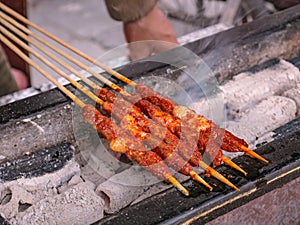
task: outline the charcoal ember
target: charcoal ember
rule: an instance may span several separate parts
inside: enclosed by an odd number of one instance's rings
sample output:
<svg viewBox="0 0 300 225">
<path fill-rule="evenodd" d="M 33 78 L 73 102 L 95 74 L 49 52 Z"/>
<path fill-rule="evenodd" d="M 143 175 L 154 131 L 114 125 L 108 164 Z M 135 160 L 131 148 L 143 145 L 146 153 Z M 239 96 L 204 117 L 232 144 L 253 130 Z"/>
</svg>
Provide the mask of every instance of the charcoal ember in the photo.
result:
<svg viewBox="0 0 300 225">
<path fill-rule="evenodd" d="M 297 87 L 298 88 L 293 88 L 283 93 L 283 96 L 290 98 L 290 99 L 294 100 L 297 106 L 297 116 L 300 116 L 300 82 Z"/>
<path fill-rule="evenodd" d="M 229 115 L 234 118 L 236 117 L 239 118 L 241 112 L 251 108 L 258 103 L 263 100 L 273 95 L 280 95 L 284 92 L 292 88 L 295 88 L 300 81 L 300 74 L 299 69 L 292 64 L 284 60 L 280 60 L 280 61 L 272 66 L 270 66 L 259 71 L 254 70 L 245 72 L 240 74 L 236 76 L 230 81 L 220 87 L 224 94 L 225 100 Z"/>
<path fill-rule="evenodd" d="M 262 101 L 249 111 L 244 113 L 238 121 L 234 122 L 233 121 L 228 124 L 227 129 L 232 132 L 236 135 L 240 137 L 245 139 L 248 143 L 252 143 L 258 138 L 269 132 L 270 132 L 294 119 L 296 116 L 297 109 L 294 101 L 288 98 L 280 96 L 271 96 Z"/>
<path fill-rule="evenodd" d="M 13 220 L 22 214 L 26 214 L 29 209 L 39 203 L 42 199 L 51 198 L 58 195 L 58 189 L 65 184 L 70 184 L 69 187 L 79 182 L 77 178 L 80 174 L 79 164 L 74 160 L 74 149 L 71 145 L 66 143 L 44 150 L 26 154 L 6 163 L 2 163 L 0 166 L 1 177 L 0 190 L 0 212 L 3 217 L 8 220 Z"/>
<path fill-rule="evenodd" d="M 5 216 L 5 218 L 9 220 L 15 216 L 19 213 L 20 207 L 22 205 L 27 205 L 29 208 L 34 202 L 34 197 L 31 193 L 26 190 L 21 186 L 15 184 L 8 187 L 8 186 L 1 185 L 0 190 L 1 196 L 1 200 L 0 211 L 3 216 Z"/>
<path fill-rule="evenodd" d="M 10 224 L 16 224 L 20 225 L 24 224 L 62 224 L 60 225 L 75 224 L 79 225 L 84 224 L 91 224 L 99 220 L 103 217 L 103 210 L 104 200 L 100 197 L 94 192 L 95 185 L 88 181 L 86 182 L 82 182 L 74 186 L 63 193 L 55 196 L 43 199 L 36 204 L 31 207 L 23 213 L 19 213 L 16 217 L 10 220 Z"/>
<path fill-rule="evenodd" d="M 74 155 L 74 149 L 71 145 L 66 143 L 66 144 L 59 145 L 42 151 L 38 151 L 31 154 L 30 152 L 11 161 L 0 164 L 0 179 L 2 182 L 16 180 L 20 178 L 29 178 L 41 176 L 47 174 L 47 173 L 56 171 L 64 167 L 68 161 L 72 159 Z"/>
<path fill-rule="evenodd" d="M 147 190 L 148 190 L 150 186 L 146 184 L 148 179 L 152 177 L 147 171 L 141 171 L 140 168 L 132 167 L 115 175 L 106 181 L 100 184 L 96 189 L 96 193 L 101 196 L 105 199 L 105 209 L 104 207 L 105 212 L 110 214 L 118 211 L 128 205 L 135 200 Z"/>
</svg>

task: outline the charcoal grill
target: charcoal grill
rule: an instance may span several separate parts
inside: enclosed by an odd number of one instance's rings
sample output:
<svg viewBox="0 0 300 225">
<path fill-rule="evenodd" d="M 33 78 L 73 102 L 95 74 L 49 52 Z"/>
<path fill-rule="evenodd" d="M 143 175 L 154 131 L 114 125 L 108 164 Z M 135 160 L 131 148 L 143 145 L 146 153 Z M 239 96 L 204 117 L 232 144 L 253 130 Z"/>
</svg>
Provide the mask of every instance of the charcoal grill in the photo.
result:
<svg viewBox="0 0 300 225">
<path fill-rule="evenodd" d="M 241 188 L 240 192 L 233 191 L 210 177 L 210 182 L 216 187 L 213 192 L 209 193 L 202 187 L 190 180 L 183 184 L 191 191 L 191 197 L 185 197 L 172 188 L 124 209 L 116 214 L 108 216 L 101 220 L 98 224 L 182 224 L 200 224 L 205 223 L 272 191 L 293 180 L 299 182 L 300 170 L 300 117 L 274 131 L 274 140 L 257 148 L 257 153 L 271 161 L 268 165 L 246 156 L 237 157 L 233 160 L 249 172 L 246 178 L 226 166 L 221 166 L 216 169 L 223 174 L 226 174 L 228 179 Z M 27 177 L 35 176 L 53 171 L 63 166 L 66 161 L 75 156 L 69 152 L 74 151 L 70 144 L 77 146 L 72 131 L 70 102 L 59 90 L 56 89 L 16 102 L 0 107 L 0 130 L 2 151 L 1 155 L 5 157 L 0 165 L 1 179 L 5 181 L 16 179 L 21 175 Z M 223 82 L 238 73 L 247 69 L 258 70 L 275 62 L 267 59 L 282 58 L 287 59 L 299 68 L 300 62 L 300 5 L 287 10 L 244 25 L 186 45 L 192 51 L 203 58 L 217 75 L 219 82 Z M 145 76 L 166 74 L 170 67 L 160 63 L 136 62 L 119 68 L 119 72 L 131 78 L 135 76 Z M 33 122 L 37 119 L 44 130 L 46 140 L 33 140 L 30 132 L 33 132 L 34 126 L 23 121 L 30 116 Z M 35 162 L 40 159 L 40 163 L 33 163 L 31 169 L 22 170 L 23 163 L 31 160 Z M 8 224 L 2 217 L 2 222 Z M 29 157 L 33 154 L 38 157 Z M 42 156 L 47 153 L 49 157 Z M 40 169 L 44 171 L 33 172 Z M 20 152 L 19 148 L 25 150 Z"/>
</svg>

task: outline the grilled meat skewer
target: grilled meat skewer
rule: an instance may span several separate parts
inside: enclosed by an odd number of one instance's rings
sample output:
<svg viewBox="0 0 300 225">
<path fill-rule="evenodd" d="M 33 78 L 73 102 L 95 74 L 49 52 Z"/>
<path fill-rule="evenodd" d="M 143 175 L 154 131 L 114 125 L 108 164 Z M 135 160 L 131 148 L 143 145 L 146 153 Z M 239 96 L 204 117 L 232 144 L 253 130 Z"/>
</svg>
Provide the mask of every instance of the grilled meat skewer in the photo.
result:
<svg viewBox="0 0 300 225">
<path fill-rule="evenodd" d="M 95 91 L 100 98 L 107 102 L 102 105 L 102 109 L 109 114 L 113 113 L 118 115 L 119 118 L 128 118 L 128 114 L 131 115 L 131 119 L 127 120 L 134 124 L 133 127 L 139 127 L 140 131 L 148 132 L 148 135 L 142 135 L 138 134 L 138 136 L 145 136 L 149 137 L 149 130 L 158 137 L 162 137 L 162 134 L 166 134 L 166 137 L 170 136 L 173 138 L 167 138 L 163 140 L 168 144 L 172 146 L 173 149 L 177 149 L 176 153 L 178 153 L 193 166 L 200 166 L 205 169 L 206 168 L 210 168 L 210 171 L 214 170 L 206 165 L 202 161 L 202 156 L 198 149 L 196 144 L 193 148 L 191 144 L 178 138 L 174 135 L 167 129 L 156 123 L 145 118 L 140 109 L 130 103 L 122 98 L 117 98 L 117 96 L 113 93 L 104 88 Z M 235 186 L 224 177 L 215 170 L 212 175 L 221 181 L 237 190 Z M 246 172 L 244 171 L 229 159 L 228 159 L 227 163 L 236 169 L 240 171 L 245 174 Z M 155 124 L 155 129 L 148 129 L 151 122 Z M 174 142 L 168 142 L 165 140 L 170 140 L 170 139 Z M 113 101 L 114 105 L 108 103 Z M 151 140 L 149 138 L 148 142 Z"/>
<path fill-rule="evenodd" d="M 215 165 L 219 165 L 223 162 L 223 158 L 226 159 L 227 164 L 230 161 L 225 157 L 224 157 L 222 152 L 215 144 L 211 143 L 209 146 L 210 148 L 204 148 L 204 146 L 195 146 L 196 142 L 202 141 L 203 137 L 198 137 L 198 134 L 192 130 L 179 120 L 168 113 L 162 111 L 159 107 L 154 105 L 148 101 L 143 99 L 140 99 L 138 95 L 133 95 L 129 97 L 127 96 L 124 98 L 128 99 L 142 110 L 148 117 L 152 118 L 161 124 L 166 126 L 171 132 L 167 131 L 166 134 L 166 142 L 171 144 L 180 145 L 181 152 L 180 153 L 186 160 L 190 160 L 190 163 L 194 166 L 199 166 L 198 161 L 202 160 L 201 156 L 206 150 L 205 154 L 208 154 L 213 160 Z M 94 91 L 100 98 L 110 102 L 114 102 L 118 99 L 116 95 L 104 88 Z M 146 127 L 147 121 L 139 119 L 140 126 Z M 132 106 L 132 110 L 136 110 L 134 114 L 138 114 L 136 108 Z M 234 168 L 239 168 L 237 165 L 233 165 Z M 206 147 L 208 141 L 205 141 L 205 147 Z M 239 170 L 245 174 L 245 171 L 239 169 Z M 197 154 L 198 149 L 201 153 L 201 154 Z M 178 136 L 176 137 L 171 133 L 174 133 Z M 158 130 L 163 130 L 163 128 L 159 128 Z M 174 142 L 175 138 L 178 140 Z M 161 131 L 156 134 L 162 133 Z M 170 138 L 171 142 L 168 141 Z M 123 110 L 126 111 L 126 109 Z"/>
</svg>

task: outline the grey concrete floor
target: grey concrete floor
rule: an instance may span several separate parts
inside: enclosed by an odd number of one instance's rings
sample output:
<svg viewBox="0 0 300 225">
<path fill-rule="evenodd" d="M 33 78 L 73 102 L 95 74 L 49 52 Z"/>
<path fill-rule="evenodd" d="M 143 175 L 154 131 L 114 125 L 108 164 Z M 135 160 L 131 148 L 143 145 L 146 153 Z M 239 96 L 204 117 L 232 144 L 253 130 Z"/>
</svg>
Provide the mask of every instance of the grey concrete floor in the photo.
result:
<svg viewBox="0 0 300 225">
<path fill-rule="evenodd" d="M 84 1 L 80 0 L 28 0 L 28 16 L 30 20 L 43 28 L 58 37 L 92 57 L 97 59 L 112 49 L 125 44 L 122 28 L 122 23 L 111 19 L 106 9 L 104 0 L 88 0 Z M 178 37 L 196 30 L 200 28 L 174 19 L 171 22 Z M 37 86 L 47 81 L 47 80 L 40 75 L 40 73 L 32 69 L 31 74 L 32 85 Z M 52 70 L 42 66 L 46 71 L 55 76 Z M 41 65 L 39 61 L 32 57 L 36 61 Z M 57 65 L 57 66 L 63 70 L 63 68 Z"/>
</svg>

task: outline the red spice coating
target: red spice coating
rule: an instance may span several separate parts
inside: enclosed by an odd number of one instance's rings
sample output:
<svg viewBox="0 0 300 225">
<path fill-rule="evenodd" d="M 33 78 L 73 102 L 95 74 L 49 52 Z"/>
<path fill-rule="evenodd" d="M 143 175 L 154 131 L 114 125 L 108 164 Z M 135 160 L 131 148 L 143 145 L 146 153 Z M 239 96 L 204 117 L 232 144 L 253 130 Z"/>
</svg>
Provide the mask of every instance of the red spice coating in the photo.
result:
<svg viewBox="0 0 300 225">
<path fill-rule="evenodd" d="M 135 151 L 137 150 L 128 150 L 126 153 L 129 159 L 136 162 L 144 168 L 149 171 L 153 174 L 158 178 L 160 179 L 164 179 L 166 177 L 172 176 L 172 174 L 170 170 L 166 165 L 162 159 L 155 153 L 151 151 L 143 150 Z"/>
<path fill-rule="evenodd" d="M 138 93 L 145 99 L 149 101 L 163 109 L 167 112 L 172 113 L 173 110 L 176 105 L 176 104 L 171 101 L 171 100 L 164 96 L 160 95 L 160 93 L 154 91 L 154 90 L 147 86 L 142 84 L 138 84 L 135 88 L 137 92 Z"/>
<path fill-rule="evenodd" d="M 190 162 L 194 166 L 199 166 L 199 161 L 202 161 L 202 156 L 195 145 L 198 138 L 196 132 L 191 132 L 189 128 L 185 127 L 182 128 L 185 135 L 181 135 L 180 139 L 175 135 L 170 132 L 169 129 L 163 129 L 164 127 L 154 122 L 151 130 L 158 139 L 163 140 L 167 143 L 178 149 L 178 154 L 186 160 Z M 101 93 L 104 95 L 103 98 L 113 102 L 117 100 L 117 98 L 115 94 L 105 89 Z M 109 114 L 111 113 L 113 105 L 111 103 L 105 102 L 103 106 L 106 110 L 105 111 Z M 138 124 L 145 132 L 149 132 L 149 122 L 143 122 L 143 124 Z M 143 117 L 146 121 L 150 120 L 145 119 L 140 111 L 136 110 L 129 113 L 130 115 Z M 119 110 L 122 106 L 117 107 L 113 106 L 118 110 L 114 110 L 115 117 L 121 120 L 121 116 L 117 115 Z M 152 146 L 156 146 L 158 145 L 157 141 L 154 145 L 153 139 L 149 138 L 146 143 Z M 155 110 L 162 112 L 159 107 L 154 106 Z M 136 96 L 131 98 L 137 101 L 138 97 Z M 144 101 L 148 104 L 153 106 L 150 102 Z M 162 130 L 166 130 L 166 133 L 161 132 Z M 163 158 L 167 158 L 162 156 L 164 155 L 162 154 L 159 155 Z M 185 166 L 182 169 L 187 171 Z M 176 170 L 179 170 L 177 165 Z M 150 143 L 152 140 L 152 144 Z M 121 114 L 122 112 L 118 113 Z M 162 149 L 159 150 L 162 151 Z M 179 164 L 182 165 L 182 163 Z"/>
<path fill-rule="evenodd" d="M 140 127 L 142 127 L 144 132 L 152 133 L 159 137 L 159 138 L 163 139 L 167 142 L 165 143 L 174 144 L 176 145 L 177 141 L 178 143 L 178 138 L 173 134 L 165 127 L 152 120 L 150 120 L 146 119 L 139 108 L 135 106 L 123 99 L 119 98 L 112 92 L 104 88 L 100 89 L 102 90 L 97 90 L 96 93 L 98 93 L 100 98 L 104 100 L 115 104 L 113 105 L 109 105 L 109 103 L 105 102 L 103 106 L 105 111 L 110 115 L 114 107 L 114 113 L 118 120 L 119 118 L 121 121 L 124 113 L 125 112 L 129 111 L 129 115 L 130 115 L 136 118 L 136 121 Z M 125 107 L 123 106 L 126 106 L 124 110 L 121 110 Z"/>
<path fill-rule="evenodd" d="M 105 88 L 100 88 L 102 89 L 94 89 L 94 93 L 98 96 L 105 101 L 114 102 L 117 97 L 116 96 L 114 93 Z"/>
<path fill-rule="evenodd" d="M 141 143 L 134 141 L 133 136 L 127 133 L 122 130 L 110 119 L 101 114 L 94 106 L 90 105 L 85 105 L 83 115 L 85 117 L 86 121 L 94 126 L 96 130 L 109 140 L 110 142 L 116 140 L 120 139 L 125 146 L 123 146 L 126 150 L 125 154 L 133 161 L 138 163 L 141 166 L 152 173 L 157 177 L 161 179 L 172 176 L 172 173 L 168 167 L 164 163 L 161 157 L 159 157 L 156 153 L 146 150 Z"/>
<path fill-rule="evenodd" d="M 97 131 L 98 132 L 103 135 L 106 139 L 111 140 L 115 139 L 117 137 L 116 130 L 116 126 L 111 120 L 100 113 L 94 106 L 90 105 L 86 105 L 83 110 L 83 115 L 87 122 L 94 126 L 94 127 Z"/>
<path fill-rule="evenodd" d="M 164 112 L 158 107 L 146 100 L 140 99 L 138 95 L 134 94 L 134 95 L 127 97 L 126 97 L 129 101 L 133 103 L 142 110 L 142 112 L 146 114 L 149 117 L 157 121 L 162 124 L 165 124 L 167 127 L 172 133 L 180 135 L 181 125 L 181 121 L 173 117 L 169 114 L 165 112 Z"/>
<path fill-rule="evenodd" d="M 215 137 L 215 142 L 222 143 L 221 148 L 227 151 L 232 152 L 238 152 L 242 151 L 240 147 L 241 145 L 247 147 L 248 145 L 244 140 L 239 138 L 235 136 L 230 132 L 218 127 L 213 123 L 202 116 L 197 115 L 199 124 L 194 124 L 192 127 L 196 129 L 200 127 L 199 146 L 200 149 L 205 149 L 205 148 L 210 137 Z M 141 84 L 136 85 L 136 91 L 142 95 L 146 99 L 152 103 L 160 107 L 164 110 L 168 112 L 173 113 L 173 111 L 177 105 L 173 101 L 157 92 L 153 91 L 151 88 Z M 192 120 L 195 113 L 187 113 L 185 118 L 180 118 L 187 121 Z M 207 126 L 209 126 L 214 129 L 207 129 Z M 222 133 L 222 135 L 219 134 Z M 222 141 L 224 142 L 219 142 Z"/>
<path fill-rule="evenodd" d="M 165 160 L 166 164 L 175 170 L 180 172 L 184 174 L 185 175 L 189 176 L 190 172 L 193 170 L 191 166 L 187 162 L 189 161 L 185 161 L 178 153 L 176 146 L 169 145 L 163 142 L 159 145 L 159 146 L 151 150 L 153 151 L 159 155 Z"/>
<path fill-rule="evenodd" d="M 105 99 L 115 102 L 115 109 L 113 112 L 115 117 L 122 120 L 122 113 L 127 111 L 130 106 L 129 115 L 136 120 L 135 122 L 143 121 L 143 125 L 141 126 L 134 127 L 131 125 L 123 123 L 123 126 L 127 126 L 131 131 L 134 135 L 134 136 L 140 140 L 144 140 L 152 149 L 156 153 L 165 160 L 166 164 L 171 167 L 175 170 L 180 172 L 185 175 L 189 176 L 191 171 L 193 170 L 192 166 L 189 164 L 178 154 L 176 146 L 179 141 L 179 139 L 168 130 L 166 128 L 166 136 L 163 137 L 159 134 L 162 134 L 162 126 L 156 123 L 152 128 L 151 132 L 152 131 L 156 137 L 149 137 L 145 140 L 140 134 L 139 136 L 139 132 L 135 132 L 136 129 L 142 130 L 144 131 L 150 131 L 149 127 L 149 121 L 142 114 L 138 107 L 131 107 L 131 104 L 119 98 L 117 99 L 112 92 L 107 90 L 100 92 L 105 95 L 109 95 L 110 97 Z M 105 111 L 110 114 L 112 111 L 112 103 L 104 102 L 107 103 L 103 105 L 106 109 Z M 165 138 L 166 143 L 162 142 L 160 138 Z M 190 157 L 186 151 L 187 158 L 189 159 Z M 145 130 L 145 125 L 148 126 Z M 127 109 L 124 108 L 127 107 Z"/>
</svg>

